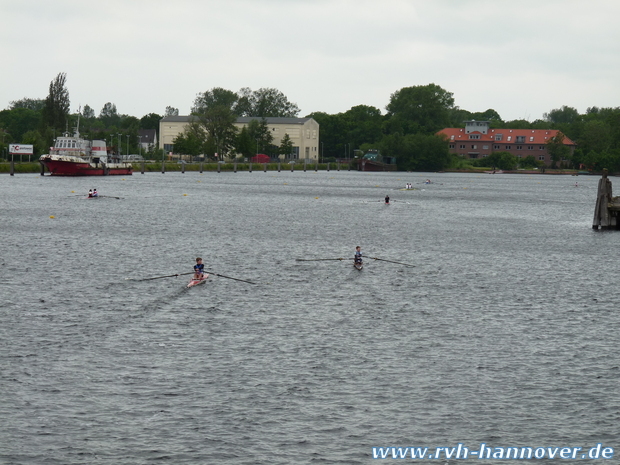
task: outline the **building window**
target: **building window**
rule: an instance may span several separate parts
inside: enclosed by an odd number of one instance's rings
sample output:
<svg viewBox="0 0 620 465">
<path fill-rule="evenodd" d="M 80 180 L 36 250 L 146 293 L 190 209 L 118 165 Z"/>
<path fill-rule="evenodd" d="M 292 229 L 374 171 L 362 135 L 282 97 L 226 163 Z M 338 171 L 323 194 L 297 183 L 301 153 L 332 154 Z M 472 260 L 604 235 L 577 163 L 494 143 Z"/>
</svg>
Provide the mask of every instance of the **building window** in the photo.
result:
<svg viewBox="0 0 620 465">
<path fill-rule="evenodd" d="M 486 150 L 490 149 L 489 148 L 489 146 L 487 145 L 483 145 L 483 149 Z"/>
<path fill-rule="evenodd" d="M 503 139 L 503 135 L 501 134 L 496 134 L 495 136 L 495 140 L 497 141 L 501 141 Z"/>
<path fill-rule="evenodd" d="M 543 155 L 539 155 L 538 159 L 541 161 L 545 161 L 545 156 Z"/>
<path fill-rule="evenodd" d="M 521 150 L 524 148 L 522 146 L 518 145 L 516 146 L 516 150 Z"/>
<path fill-rule="evenodd" d="M 525 141 L 525 136 L 516 136 L 516 142 L 519 143 L 524 143 Z"/>
<path fill-rule="evenodd" d="M 449 148 L 452 149 L 456 148 L 455 147 L 455 144 L 449 144 Z"/>
<path fill-rule="evenodd" d="M 476 148 L 477 150 L 477 145 L 472 145 L 471 148 L 475 150 Z"/>
<path fill-rule="evenodd" d="M 530 142 L 533 142 L 534 140 L 534 136 L 530 136 Z"/>
<path fill-rule="evenodd" d="M 542 146 L 539 146 L 539 150 L 544 150 L 545 149 L 544 145 L 540 145 Z"/>
<path fill-rule="evenodd" d="M 462 144 L 458 147 L 461 149 L 465 149 L 465 145 L 463 144 Z"/>
<path fill-rule="evenodd" d="M 511 150 L 511 146 L 510 145 L 506 145 L 505 148 L 505 150 Z"/>
<path fill-rule="evenodd" d="M 470 159 L 476 159 L 478 158 L 478 154 L 470 154 Z"/>
<path fill-rule="evenodd" d="M 507 139 L 507 141 L 511 141 L 512 136 L 508 136 Z"/>
<path fill-rule="evenodd" d="M 500 149 L 500 145 L 494 145 L 493 148 L 494 150 L 498 150 Z"/>
<path fill-rule="evenodd" d="M 534 146 L 531 146 L 531 145 L 526 148 L 529 150 L 534 150 Z"/>
<path fill-rule="evenodd" d="M 469 137 L 470 140 L 479 139 L 480 139 L 480 135 L 478 135 L 470 134 Z"/>
</svg>

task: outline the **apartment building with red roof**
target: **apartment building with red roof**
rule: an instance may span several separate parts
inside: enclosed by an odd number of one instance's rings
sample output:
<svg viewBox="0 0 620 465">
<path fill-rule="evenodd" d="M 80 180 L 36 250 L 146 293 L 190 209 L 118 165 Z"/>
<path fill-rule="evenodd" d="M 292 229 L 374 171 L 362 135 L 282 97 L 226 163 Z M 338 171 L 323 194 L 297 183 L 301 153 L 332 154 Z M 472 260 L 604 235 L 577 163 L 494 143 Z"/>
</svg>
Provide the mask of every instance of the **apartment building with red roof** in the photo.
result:
<svg viewBox="0 0 620 465">
<path fill-rule="evenodd" d="M 548 166 L 552 163 L 551 156 L 547 150 L 547 143 L 561 131 L 548 129 L 491 129 L 489 121 L 465 121 L 465 128 L 445 128 L 436 134 L 445 135 L 448 139 L 450 152 L 465 158 L 471 159 L 484 158 L 495 152 L 508 152 L 520 159 L 531 156 Z M 570 156 L 574 152 L 576 144 L 564 135 L 563 143 L 570 148 Z M 568 160 L 560 160 L 561 163 Z"/>
</svg>

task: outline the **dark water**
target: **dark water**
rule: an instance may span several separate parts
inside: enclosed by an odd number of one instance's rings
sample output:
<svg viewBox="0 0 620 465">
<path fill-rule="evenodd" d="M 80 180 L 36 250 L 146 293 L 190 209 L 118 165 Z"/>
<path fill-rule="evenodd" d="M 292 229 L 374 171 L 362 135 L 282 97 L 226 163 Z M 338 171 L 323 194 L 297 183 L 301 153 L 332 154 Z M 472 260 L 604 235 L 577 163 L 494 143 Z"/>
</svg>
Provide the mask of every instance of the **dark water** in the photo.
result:
<svg viewBox="0 0 620 465">
<path fill-rule="evenodd" d="M 162 173 L 91 179 L 21 175 L 0 177 L 0 214 L 3 250 L 0 260 L 0 464 L 341 464 L 372 463 L 372 446 L 496 446 L 617 447 L 620 418 L 619 281 L 617 255 L 620 233 L 591 231 L 598 177 L 327 172 L 245 173 Z M 184 289 L 188 276 L 145 281 L 129 280 L 191 271 L 195 256 L 203 256 L 208 271 L 260 283 L 253 285 L 217 276 L 194 289 Z M 415 268 L 369 259 L 360 273 L 347 261 L 299 262 L 296 258 L 351 258 L 357 244 L 367 256 L 415 264 Z M 94 186 L 107 197 L 91 200 L 78 196 Z M 432 463 L 492 463 L 472 459 Z M 388 207 L 381 202 L 387 193 L 395 201 Z M 410 181 L 418 191 L 398 190 Z"/>
</svg>

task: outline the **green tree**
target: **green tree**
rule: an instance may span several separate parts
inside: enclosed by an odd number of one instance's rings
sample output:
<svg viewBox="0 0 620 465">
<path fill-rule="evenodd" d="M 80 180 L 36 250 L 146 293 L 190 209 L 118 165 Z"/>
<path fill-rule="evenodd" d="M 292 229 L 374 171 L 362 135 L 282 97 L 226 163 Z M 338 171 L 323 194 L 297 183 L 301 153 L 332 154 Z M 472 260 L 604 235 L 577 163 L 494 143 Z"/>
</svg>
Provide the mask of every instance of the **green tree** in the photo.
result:
<svg viewBox="0 0 620 465">
<path fill-rule="evenodd" d="M 66 129 L 66 125 L 70 106 L 69 93 L 66 87 L 66 73 L 59 73 L 54 80 L 50 82 L 49 93 L 45 100 L 45 104 L 43 110 L 43 114 L 44 122 L 49 126 L 61 132 Z"/>
<path fill-rule="evenodd" d="M 399 132 L 406 135 L 419 133 L 428 134 L 433 134 L 449 125 L 450 121 L 450 113 L 454 106 L 453 94 L 434 84 L 423 86 L 416 86 L 403 88 L 393 93 L 386 108 L 389 121 L 388 132 Z"/>
<path fill-rule="evenodd" d="M 239 116 L 235 111 L 235 105 L 238 99 L 237 94 L 229 90 L 217 87 L 207 91 L 200 93 L 196 97 L 191 112 L 193 114 L 203 114 L 216 108 L 225 108 L 235 115 Z"/>
<path fill-rule="evenodd" d="M 257 148 L 257 153 L 266 153 L 274 140 L 265 118 L 260 119 L 252 119 L 247 126 L 249 138 L 255 141 Z"/>
<path fill-rule="evenodd" d="M 380 141 L 383 136 L 382 132 L 384 119 L 380 109 L 370 106 L 362 105 L 358 105 L 343 113 L 341 116 L 345 129 L 345 133 L 340 135 L 345 143 L 349 143 L 353 147 L 359 147 L 363 144 L 368 144 L 375 145 Z M 323 127 L 320 131 L 323 132 Z"/>
<path fill-rule="evenodd" d="M 42 123 L 42 112 L 20 107 L 10 110 L 4 110 L 0 111 L 0 126 L 4 131 L 4 143 L 22 142 L 22 135 L 31 130 L 35 130 L 40 127 L 45 127 Z"/>
<path fill-rule="evenodd" d="M 283 156 L 288 159 L 293 152 L 293 144 L 291 139 L 287 132 L 282 139 L 281 143 L 278 149 L 278 154 Z"/>
<path fill-rule="evenodd" d="M 495 152 L 487 157 L 478 160 L 478 166 L 486 166 L 503 170 L 512 170 L 516 169 L 517 165 L 517 158 L 509 152 Z"/>
<path fill-rule="evenodd" d="M 82 111 L 82 116 L 86 119 L 93 119 L 95 118 L 95 114 L 94 109 L 92 109 L 89 105 L 85 105 Z"/>
<path fill-rule="evenodd" d="M 162 118 L 163 117 L 155 113 L 150 113 L 140 118 L 139 129 L 154 129 L 159 131 L 159 124 Z"/>
<path fill-rule="evenodd" d="M 548 113 L 544 113 L 543 118 L 548 122 L 556 124 L 568 123 L 569 124 L 574 122 L 581 118 L 577 110 L 574 108 L 566 106 L 563 106 L 559 109 L 553 109 Z"/>
<path fill-rule="evenodd" d="M 408 134 L 403 136 L 399 132 L 385 136 L 380 145 L 382 156 L 396 157 L 397 167 L 402 170 L 415 171 L 439 171 L 444 169 L 449 165 L 450 161 L 449 144 L 444 138 L 434 135 L 418 134 Z"/>
<path fill-rule="evenodd" d="M 36 130 L 31 130 L 23 134 L 21 141 L 25 144 L 32 144 L 34 149 L 34 155 L 40 155 L 44 153 L 48 153 L 48 146 L 44 137 Z"/>
<path fill-rule="evenodd" d="M 570 155 L 570 148 L 564 144 L 564 140 L 565 136 L 559 131 L 555 136 L 552 137 L 547 141 L 546 146 L 547 151 L 550 155 L 552 160 L 551 168 L 556 168 L 557 162 L 564 158 L 564 159 L 568 159 Z"/>
<path fill-rule="evenodd" d="M 299 109 L 295 103 L 290 102 L 286 96 L 280 91 L 274 88 L 261 88 L 254 92 L 249 88 L 242 88 L 237 95 L 237 100 L 235 106 L 235 113 L 240 116 L 255 117 L 296 117 L 299 113 Z"/>
<path fill-rule="evenodd" d="M 39 112 L 43 110 L 45 106 L 45 99 L 38 99 L 24 98 L 15 101 L 11 101 L 9 109 L 23 108 Z"/>
<path fill-rule="evenodd" d="M 204 130 L 200 124 L 196 122 L 192 122 L 185 128 L 184 132 L 178 135 L 173 141 L 175 153 L 194 156 L 200 155 L 204 153 L 206 136 Z"/>
<path fill-rule="evenodd" d="M 242 156 L 247 158 L 251 158 L 256 152 L 257 148 L 256 141 L 251 138 L 248 130 L 247 126 L 243 126 L 238 133 L 235 146 L 236 152 Z"/>
<path fill-rule="evenodd" d="M 120 123 L 121 118 L 117 111 L 116 105 L 108 101 L 102 108 L 99 115 L 99 119 L 104 123 L 105 127 L 118 126 Z"/>
<path fill-rule="evenodd" d="M 177 116 L 179 115 L 179 111 L 178 108 L 170 107 L 172 106 L 167 106 L 165 110 L 165 116 Z"/>
</svg>

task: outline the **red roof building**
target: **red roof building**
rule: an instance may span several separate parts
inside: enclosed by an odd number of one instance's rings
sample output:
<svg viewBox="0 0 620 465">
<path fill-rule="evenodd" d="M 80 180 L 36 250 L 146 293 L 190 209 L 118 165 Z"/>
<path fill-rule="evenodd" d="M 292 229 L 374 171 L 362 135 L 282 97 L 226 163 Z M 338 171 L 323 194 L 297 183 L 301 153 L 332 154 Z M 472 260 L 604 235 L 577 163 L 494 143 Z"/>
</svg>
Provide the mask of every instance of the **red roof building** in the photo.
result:
<svg viewBox="0 0 620 465">
<path fill-rule="evenodd" d="M 520 159 L 531 155 L 537 160 L 548 166 L 552 163 L 551 156 L 547 151 L 547 142 L 561 131 L 548 129 L 491 129 L 489 121 L 465 121 L 465 128 L 446 128 L 436 133 L 445 135 L 449 142 L 450 152 L 468 159 L 484 158 L 495 152 L 508 152 Z M 570 156 L 574 151 L 576 144 L 564 135 L 563 143 L 570 148 Z M 561 163 L 568 160 L 560 160 Z"/>
</svg>

